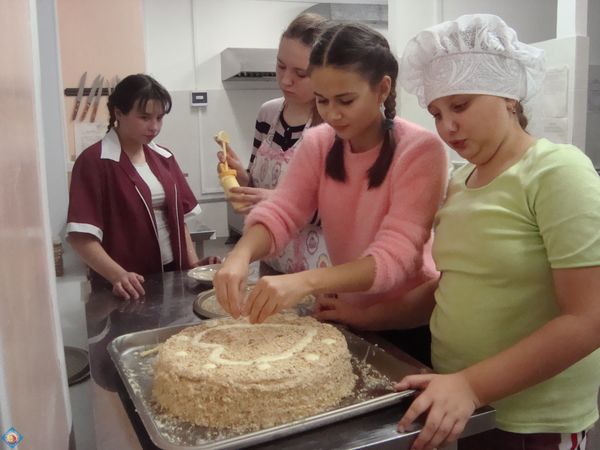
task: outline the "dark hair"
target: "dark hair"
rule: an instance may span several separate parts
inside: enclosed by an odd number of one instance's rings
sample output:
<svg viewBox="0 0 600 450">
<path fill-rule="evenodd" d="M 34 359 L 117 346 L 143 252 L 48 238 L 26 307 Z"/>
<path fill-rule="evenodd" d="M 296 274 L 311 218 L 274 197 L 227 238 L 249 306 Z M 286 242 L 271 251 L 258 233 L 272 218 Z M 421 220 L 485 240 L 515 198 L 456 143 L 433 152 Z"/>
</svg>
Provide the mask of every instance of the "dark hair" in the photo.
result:
<svg viewBox="0 0 600 450">
<path fill-rule="evenodd" d="M 281 39 L 285 38 L 300 41 L 305 47 L 311 48 L 328 22 L 328 20 L 318 14 L 312 13 L 302 13 L 293 20 L 282 34 Z M 315 126 L 323 122 L 322 118 L 319 114 L 315 104 L 313 107 L 313 119 L 310 126 Z"/>
<path fill-rule="evenodd" d="M 379 155 L 374 163 L 368 170 L 369 182 L 369 189 L 380 186 L 384 180 L 392 161 L 396 144 L 394 136 L 392 121 L 396 114 L 396 81 L 398 74 L 398 63 L 391 51 L 387 40 L 378 32 L 366 26 L 356 23 L 340 23 L 327 28 L 320 36 L 314 45 L 311 53 L 309 70 L 319 67 L 333 66 L 339 69 L 353 71 L 359 74 L 368 81 L 371 86 L 375 87 L 387 74 L 392 80 L 390 93 L 384 102 L 384 112 L 385 120 L 381 120 L 385 131 L 383 143 Z M 343 141 L 337 136 L 327 156 L 326 163 L 326 174 L 336 180 L 345 181 L 346 177 L 343 154 Z"/>
<path fill-rule="evenodd" d="M 524 115 L 524 110 L 522 105 L 520 102 L 516 102 L 515 107 L 515 113 L 516 113 L 519 124 L 524 131 L 526 130 L 528 124 L 528 120 L 525 114 Z"/>
<path fill-rule="evenodd" d="M 139 110 L 144 111 L 149 100 L 154 100 L 162 104 L 165 115 L 170 112 L 172 105 L 171 97 L 167 90 L 158 82 L 150 76 L 145 74 L 134 74 L 126 77 L 116 85 L 114 90 L 108 99 L 107 105 L 109 112 L 109 116 L 108 132 L 114 125 L 116 120 L 115 109 L 119 109 L 124 114 L 129 114 L 137 100 Z"/>
</svg>

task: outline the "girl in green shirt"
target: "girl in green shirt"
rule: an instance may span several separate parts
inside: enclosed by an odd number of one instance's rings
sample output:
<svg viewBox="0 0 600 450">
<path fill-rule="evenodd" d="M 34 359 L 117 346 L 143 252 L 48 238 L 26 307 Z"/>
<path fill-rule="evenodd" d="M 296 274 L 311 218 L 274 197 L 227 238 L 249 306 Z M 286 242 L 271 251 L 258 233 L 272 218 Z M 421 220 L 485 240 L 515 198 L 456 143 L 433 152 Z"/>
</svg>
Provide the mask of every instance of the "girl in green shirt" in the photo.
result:
<svg viewBox="0 0 600 450">
<path fill-rule="evenodd" d="M 378 305 L 358 318 L 355 326 L 371 328 L 411 327 L 428 318 L 432 334 L 432 363 L 437 374 L 409 376 L 397 383 L 397 389 L 416 389 L 421 391 L 398 424 L 399 431 L 404 431 L 422 414 L 426 414 L 425 425 L 413 445 L 414 450 L 432 449 L 458 439 L 474 409 L 490 403 L 496 410 L 497 429 L 459 441 L 459 450 L 558 450 L 564 448 L 585 448 L 586 431 L 598 420 L 597 392 L 600 381 L 600 251 L 600 180 L 590 160 L 577 148 L 535 138 L 526 132 L 527 121 L 521 104 L 532 98 L 543 82 L 543 51 L 519 42 L 515 32 L 496 16 L 478 14 L 439 24 L 416 35 L 405 48 L 400 71 L 400 82 L 433 116 L 440 137 L 468 162 L 452 176 L 445 203 L 436 216 L 433 254 L 441 279 L 422 287 L 420 296 L 415 293 L 402 301 Z M 340 320 L 354 316 L 347 306 L 333 300 L 321 301 L 320 319 Z"/>
</svg>

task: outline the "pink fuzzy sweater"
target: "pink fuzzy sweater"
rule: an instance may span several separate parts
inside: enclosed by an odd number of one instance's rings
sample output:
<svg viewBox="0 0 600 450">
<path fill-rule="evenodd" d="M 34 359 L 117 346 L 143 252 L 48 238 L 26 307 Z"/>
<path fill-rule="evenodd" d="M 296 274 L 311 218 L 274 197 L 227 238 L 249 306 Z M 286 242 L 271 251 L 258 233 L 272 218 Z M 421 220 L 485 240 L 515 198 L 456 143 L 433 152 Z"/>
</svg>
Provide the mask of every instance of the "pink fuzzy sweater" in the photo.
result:
<svg viewBox="0 0 600 450">
<path fill-rule="evenodd" d="M 260 203 L 247 217 L 245 227 L 260 223 L 268 228 L 273 238 L 271 255 L 281 250 L 296 232 L 308 222 L 316 209 L 318 209 L 328 250 L 333 264 L 338 265 L 369 255 L 375 259 L 376 273 L 372 287 L 366 292 L 339 295 L 364 307 L 378 301 L 398 299 L 405 293 L 428 279 L 437 275 L 430 251 L 431 228 L 434 216 L 443 199 L 447 178 L 447 156 L 441 141 L 433 133 L 397 117 L 394 121 L 394 132 L 397 145 L 392 164 L 383 183 L 379 187 L 369 190 L 367 172 L 378 156 L 380 145 L 363 153 L 352 153 L 348 142 L 344 143 L 345 182 L 336 181 L 325 174 L 326 156 L 334 141 L 335 131 L 326 124 L 307 130 L 286 174 L 270 200 Z"/>
</svg>

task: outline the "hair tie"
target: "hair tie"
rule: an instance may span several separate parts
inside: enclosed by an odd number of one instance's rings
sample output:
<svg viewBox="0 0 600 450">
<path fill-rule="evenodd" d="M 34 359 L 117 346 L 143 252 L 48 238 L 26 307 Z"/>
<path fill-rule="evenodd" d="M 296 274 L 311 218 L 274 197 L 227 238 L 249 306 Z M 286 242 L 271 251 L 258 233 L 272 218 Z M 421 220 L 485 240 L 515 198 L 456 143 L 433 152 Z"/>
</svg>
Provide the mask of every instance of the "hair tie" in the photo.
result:
<svg viewBox="0 0 600 450">
<path fill-rule="evenodd" d="M 393 125 L 394 125 L 393 119 L 389 118 L 385 118 L 383 123 L 383 127 L 385 131 L 387 131 L 393 129 Z"/>
</svg>

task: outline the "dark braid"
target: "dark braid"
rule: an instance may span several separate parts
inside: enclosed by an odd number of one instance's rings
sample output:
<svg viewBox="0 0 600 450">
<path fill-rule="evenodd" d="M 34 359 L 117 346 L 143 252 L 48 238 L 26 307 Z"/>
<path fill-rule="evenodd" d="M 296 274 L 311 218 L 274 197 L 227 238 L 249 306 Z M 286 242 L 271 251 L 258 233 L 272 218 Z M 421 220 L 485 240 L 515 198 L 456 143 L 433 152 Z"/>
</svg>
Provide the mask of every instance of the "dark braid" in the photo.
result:
<svg viewBox="0 0 600 450">
<path fill-rule="evenodd" d="M 344 148 L 342 139 L 336 135 L 334 142 L 326 157 L 326 174 L 335 180 L 345 182 L 346 180 L 346 174 L 344 166 L 344 157 L 343 148 Z"/>
<path fill-rule="evenodd" d="M 172 102 L 170 95 L 166 89 L 151 76 L 144 74 L 135 74 L 126 77 L 118 83 L 108 99 L 107 105 L 109 113 L 109 120 L 107 132 L 114 127 L 116 120 L 116 115 L 115 110 L 118 109 L 124 114 L 128 114 L 137 101 L 138 103 L 137 108 L 144 111 L 149 100 L 153 100 L 158 102 L 163 105 L 164 114 L 170 113 Z"/>
<path fill-rule="evenodd" d="M 387 119 L 393 119 L 396 115 L 396 80 L 392 78 L 392 83 L 390 93 L 384 102 L 384 114 Z"/>
<path fill-rule="evenodd" d="M 398 64 L 390 49 L 388 42 L 380 33 L 362 24 L 350 23 L 339 23 L 331 26 L 324 31 L 315 44 L 311 53 L 309 71 L 317 67 L 332 66 L 339 69 L 353 71 L 365 78 L 374 89 L 386 75 L 392 80 L 390 93 L 384 102 L 385 111 L 382 120 L 382 125 L 385 129 L 384 138 L 380 152 L 374 164 L 368 169 L 369 189 L 378 187 L 383 183 L 393 159 L 396 145 L 393 129 L 393 120 L 396 114 L 396 80 L 398 73 Z M 342 182 L 346 181 L 346 174 L 344 163 L 343 142 L 337 135 L 326 159 L 326 174 L 332 178 Z"/>
<path fill-rule="evenodd" d="M 114 110 L 114 108 L 108 107 L 109 111 L 109 123 L 107 128 L 107 132 L 108 132 L 115 126 L 116 118 Z"/>
<path fill-rule="evenodd" d="M 390 93 L 384 102 L 384 113 L 385 119 L 383 125 L 385 133 L 380 153 L 375 162 L 368 171 L 369 175 L 369 188 L 373 188 L 382 185 L 388 170 L 392 163 L 396 145 L 394 134 L 393 120 L 396 115 L 396 93 L 395 88 L 396 80 L 392 78 L 392 83 Z"/>
</svg>

